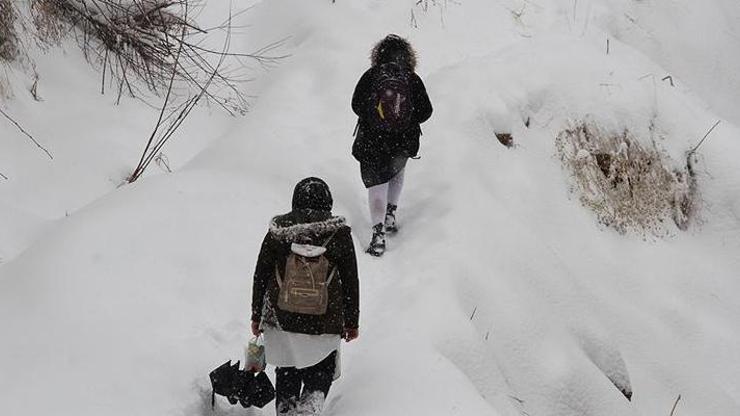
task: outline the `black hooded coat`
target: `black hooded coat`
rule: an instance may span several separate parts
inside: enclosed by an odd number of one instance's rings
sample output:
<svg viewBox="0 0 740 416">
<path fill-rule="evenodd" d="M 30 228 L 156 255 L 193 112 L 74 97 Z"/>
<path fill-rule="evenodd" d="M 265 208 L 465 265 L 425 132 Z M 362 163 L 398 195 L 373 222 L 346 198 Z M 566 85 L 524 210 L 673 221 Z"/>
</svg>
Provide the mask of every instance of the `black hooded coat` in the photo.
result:
<svg viewBox="0 0 740 416">
<path fill-rule="evenodd" d="M 414 71 L 416 66 L 416 55 L 410 44 L 404 39 L 394 35 L 390 35 L 378 43 L 373 49 L 371 57 L 371 68 L 364 73 L 357 84 L 352 99 L 352 109 L 359 118 L 357 134 L 352 149 L 353 156 L 360 162 L 363 181 L 367 188 L 387 182 L 405 167 L 406 160 L 417 155 L 419 150 L 421 131 L 420 125 L 431 117 L 433 109 L 422 80 Z M 409 71 L 412 108 L 412 122 L 407 131 L 394 135 L 373 129 L 367 121 L 369 112 L 374 111 L 372 100 L 373 88 L 381 65 L 393 62 Z"/>
<path fill-rule="evenodd" d="M 359 313 L 359 285 L 355 251 L 350 228 L 343 217 L 333 216 L 331 210 L 333 201 L 328 187 L 325 182 L 317 178 L 307 178 L 298 183 L 295 187 L 291 212 L 273 218 L 268 232 L 263 241 L 254 274 L 252 306 L 252 320 L 285 331 L 312 335 L 331 334 L 342 334 L 344 328 L 358 329 Z M 286 262 L 291 250 L 292 243 L 322 245 L 330 238 L 325 256 L 337 272 L 328 289 L 329 293 L 328 309 L 325 315 L 310 315 L 294 313 L 281 310 L 277 307 L 279 288 L 276 276 L 276 265 L 281 277 L 284 273 Z"/>
</svg>

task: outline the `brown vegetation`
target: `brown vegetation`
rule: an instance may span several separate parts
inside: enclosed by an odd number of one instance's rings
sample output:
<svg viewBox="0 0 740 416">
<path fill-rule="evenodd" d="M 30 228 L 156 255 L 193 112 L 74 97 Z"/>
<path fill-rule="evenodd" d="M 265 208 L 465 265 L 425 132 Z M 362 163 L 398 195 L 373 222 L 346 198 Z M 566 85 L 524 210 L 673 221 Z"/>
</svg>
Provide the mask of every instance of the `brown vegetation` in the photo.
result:
<svg viewBox="0 0 740 416">
<path fill-rule="evenodd" d="M 127 181 L 134 182 L 161 153 L 163 147 L 174 135 L 196 106 L 202 102 L 219 106 L 230 114 L 243 114 L 247 109 L 247 100 L 241 84 L 249 80 L 246 61 L 250 60 L 265 67 L 285 57 L 269 55 L 284 42 L 278 41 L 253 53 L 234 53 L 230 51 L 233 13 L 228 15 L 222 24 L 205 29 L 198 26 L 193 17 L 199 0 L 32 0 L 22 3 L 0 0 L 0 59 L 18 60 L 17 36 L 14 23 L 19 13 L 33 24 L 34 32 L 28 24 L 20 28 L 25 40 L 35 39 L 37 44 L 43 48 L 58 45 L 67 36 L 73 36 L 87 60 L 101 72 L 100 90 L 102 94 L 112 89 L 119 101 L 125 95 L 148 101 L 162 97 L 165 103 L 156 106 L 161 113 L 136 167 Z M 35 81 L 30 93 L 38 100 L 37 87 L 39 76 L 34 73 Z M 19 4 L 27 5 L 28 9 L 18 10 Z M 208 45 L 215 41 L 219 45 L 214 48 Z"/>
<path fill-rule="evenodd" d="M 510 148 L 514 146 L 514 142 L 513 137 L 510 133 L 495 133 L 495 136 L 500 143 L 505 146 Z"/>
<path fill-rule="evenodd" d="M 573 124 L 558 135 L 556 142 L 559 156 L 565 168 L 573 178 L 573 188 L 583 205 L 594 211 L 600 222 L 622 233 L 634 232 L 656 236 L 664 236 L 669 233 L 668 223 L 672 220 L 681 230 L 687 228 L 695 210 L 696 188 L 693 175 L 689 168 L 675 169 L 673 160 L 653 146 L 646 147 L 628 130 L 616 134 L 608 131 L 591 122 L 580 121 Z"/>
<path fill-rule="evenodd" d="M 148 90 L 157 93 L 164 93 L 170 82 L 171 74 L 175 75 L 175 89 L 180 88 L 199 94 L 208 83 L 204 98 L 232 113 L 246 111 L 246 101 L 237 84 L 244 81 L 234 70 L 223 65 L 211 80 L 216 64 L 224 54 L 235 60 L 240 65 L 238 58 L 245 57 L 261 60 L 279 59 L 258 54 L 233 54 L 225 50 L 211 50 L 201 45 L 202 37 L 208 32 L 198 27 L 191 17 L 193 0 L 34 0 L 32 4 L 32 16 L 40 38 L 46 42 L 57 43 L 63 34 L 72 32 L 89 62 L 99 67 L 102 74 L 101 89 L 104 93 L 107 86 L 113 83 L 119 98 L 124 94 L 139 98 L 144 95 L 136 80 L 142 81 Z M 222 26 L 211 30 L 230 30 L 230 19 Z"/>
<path fill-rule="evenodd" d="M 17 17 L 16 12 L 10 0 L 0 0 L 0 60 L 10 61 L 16 58 L 18 54 L 18 41 L 15 29 L 15 25 Z"/>
</svg>

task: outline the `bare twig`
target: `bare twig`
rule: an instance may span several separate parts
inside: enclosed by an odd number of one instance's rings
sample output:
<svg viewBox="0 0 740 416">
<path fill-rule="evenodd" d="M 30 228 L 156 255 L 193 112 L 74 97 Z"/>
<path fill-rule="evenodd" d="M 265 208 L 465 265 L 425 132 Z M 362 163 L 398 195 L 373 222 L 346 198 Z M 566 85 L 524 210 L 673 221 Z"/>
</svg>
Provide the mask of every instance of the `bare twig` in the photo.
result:
<svg viewBox="0 0 740 416">
<path fill-rule="evenodd" d="M 508 397 L 515 401 L 519 404 L 524 404 L 524 401 L 521 399 L 517 397 L 512 395 L 508 395 Z"/>
<path fill-rule="evenodd" d="M 709 130 L 704 136 L 700 142 L 688 153 L 689 156 L 693 155 L 705 141 L 709 136 L 721 122 L 721 120 L 718 120 Z"/>
<path fill-rule="evenodd" d="M 138 88 L 135 79 L 143 80 L 146 89 L 157 94 L 169 87 L 172 71 L 176 74 L 174 91 L 190 90 L 198 94 L 210 78 L 209 89 L 204 95 L 207 101 L 216 103 L 231 114 L 244 113 L 247 108 L 247 98 L 239 88 L 239 84 L 248 81 L 239 75 L 247 68 L 242 59 L 251 59 L 264 66 L 273 64 L 289 55 L 270 53 L 284 44 L 280 41 L 252 53 L 225 52 L 226 56 L 235 64 L 234 69 L 224 64 L 211 79 L 213 66 L 210 57 L 222 58 L 222 53 L 208 48 L 204 43 L 204 37 L 211 31 L 231 31 L 225 23 L 205 30 L 201 29 L 184 11 L 199 0 L 35 0 L 34 6 L 38 13 L 50 15 L 70 25 L 86 58 L 93 64 L 102 66 L 101 92 L 105 90 L 108 82 L 115 85 L 117 103 L 124 94 L 141 100 L 145 95 Z M 174 58 L 179 52 L 179 60 Z M 236 15 L 246 12 L 247 8 Z"/>
<path fill-rule="evenodd" d="M 26 136 L 41 150 L 51 159 L 53 160 L 52 154 L 43 146 L 29 133 L 17 122 L 9 115 L 5 111 L 0 108 L 0 114 L 2 115 L 9 121 L 16 126 L 16 128 L 20 131 Z"/>
<path fill-rule="evenodd" d="M 42 101 L 38 94 L 38 88 L 39 78 L 38 74 L 35 74 L 34 78 L 34 82 L 30 90 L 32 97 L 36 102 Z"/>
<path fill-rule="evenodd" d="M 473 311 L 470 317 L 471 322 L 472 321 L 477 311 L 477 306 L 476 306 Z"/>
<path fill-rule="evenodd" d="M 675 402 L 671 411 L 670 416 L 674 416 L 674 413 L 676 409 L 678 404 L 681 399 L 682 396 L 679 394 Z"/>
<path fill-rule="evenodd" d="M 156 158 L 155 157 L 155 161 L 159 167 L 169 173 L 172 173 L 172 170 L 169 164 L 169 160 L 165 154 L 160 152 Z"/>
<path fill-rule="evenodd" d="M 5 180 L 9 180 L 9 178 L 7 176 L 0 172 L 0 178 L 4 179 Z"/>
<path fill-rule="evenodd" d="M 104 95 L 105 93 L 106 69 L 107 71 L 108 61 L 109 51 L 110 50 L 106 49 L 102 66 L 101 93 L 101 95 Z"/>
<path fill-rule="evenodd" d="M 133 173 L 131 178 L 138 178 L 140 175 L 138 171 L 142 168 L 142 165 L 153 141 L 158 131 L 162 124 L 162 120 L 166 111 L 170 98 L 174 81 L 177 71 L 177 66 L 175 66 L 172 71 L 172 72 L 164 103 L 158 117 L 158 119 L 154 129 L 151 134 L 140 159 L 139 163 Z M 175 58 L 176 65 L 179 60 L 183 46 L 182 42 Z M 129 181 L 133 182 L 135 179 Z M 183 37 L 184 35 L 184 29 L 183 31 Z"/>
<path fill-rule="evenodd" d="M 162 125 L 162 121 L 170 99 L 175 78 L 177 74 L 177 67 L 184 44 L 181 42 L 175 57 L 175 64 L 173 67 L 164 103 L 158 117 L 158 119 L 154 129 L 151 134 L 142 154 L 139 162 L 136 168 L 128 180 L 130 184 L 139 178 L 145 168 L 144 162 L 156 135 Z M 185 37 L 185 29 L 183 29 L 181 36 Z"/>
<path fill-rule="evenodd" d="M 213 68 L 209 78 L 204 84 L 200 85 L 200 93 L 196 96 L 190 98 L 170 112 L 165 118 L 164 113 L 168 107 L 170 94 L 172 89 L 172 81 L 168 89 L 168 93 L 157 123 L 144 151 L 138 165 L 128 180 L 129 183 L 135 182 L 144 172 L 147 168 L 157 157 L 166 143 L 170 140 L 198 103 L 204 96 L 208 96 L 208 91 L 213 82 L 219 75 L 225 60 L 228 56 L 228 52 L 231 42 L 231 32 L 228 30 L 219 62 Z M 164 131 L 161 130 L 165 120 L 171 120 Z M 175 72 L 180 64 L 179 63 L 175 62 Z M 159 136 L 155 143 L 155 136 Z M 181 48 L 185 43 L 181 43 Z"/>
</svg>

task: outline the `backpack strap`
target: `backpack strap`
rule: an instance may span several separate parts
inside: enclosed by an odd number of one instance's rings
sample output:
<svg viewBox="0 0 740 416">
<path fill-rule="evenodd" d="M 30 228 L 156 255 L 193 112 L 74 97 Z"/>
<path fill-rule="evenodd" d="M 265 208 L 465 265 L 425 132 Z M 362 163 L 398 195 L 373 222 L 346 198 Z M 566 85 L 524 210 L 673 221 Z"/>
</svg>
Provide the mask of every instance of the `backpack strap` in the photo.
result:
<svg viewBox="0 0 740 416">
<path fill-rule="evenodd" d="M 337 266 L 335 265 L 331 270 L 330 274 L 326 282 L 326 283 L 327 288 L 331 283 L 337 270 Z M 322 246 L 326 247 L 329 243 L 335 236 L 338 232 L 338 230 L 337 230 L 328 238 Z"/>
<path fill-rule="evenodd" d="M 322 247 L 326 248 L 328 245 L 338 232 L 338 230 L 333 233 L 332 234 L 322 245 Z"/>
<path fill-rule="evenodd" d="M 275 264 L 275 274 L 276 278 L 279 288 L 283 289 L 282 288 L 283 286 L 283 282 L 280 276 L 279 271 L 278 264 Z"/>
<path fill-rule="evenodd" d="M 327 278 L 326 286 L 328 287 L 331 283 L 337 270 L 337 266 L 333 267 L 328 279 Z"/>
</svg>

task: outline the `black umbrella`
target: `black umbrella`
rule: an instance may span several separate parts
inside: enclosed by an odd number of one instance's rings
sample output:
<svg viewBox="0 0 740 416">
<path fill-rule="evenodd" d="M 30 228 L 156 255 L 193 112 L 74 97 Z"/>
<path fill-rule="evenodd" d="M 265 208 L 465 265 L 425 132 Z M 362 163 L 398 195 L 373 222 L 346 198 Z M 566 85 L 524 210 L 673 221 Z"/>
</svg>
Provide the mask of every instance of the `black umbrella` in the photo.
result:
<svg viewBox="0 0 740 416">
<path fill-rule="evenodd" d="M 254 377 L 253 392 L 250 398 L 251 404 L 260 408 L 262 408 L 271 402 L 275 397 L 275 390 L 272 383 L 266 373 L 263 371 L 258 374 Z"/>
<path fill-rule="evenodd" d="M 220 395 L 226 397 L 230 404 L 234 405 L 238 402 L 245 407 L 249 407 L 250 405 L 247 399 L 252 393 L 254 384 L 254 378 L 253 374 L 239 369 L 240 362 L 238 361 L 232 365 L 230 360 L 209 373 L 212 387 L 212 407 L 215 407 L 215 395 Z"/>
<path fill-rule="evenodd" d="M 273 400 L 275 396 L 275 390 L 268 376 L 263 371 L 255 376 L 252 372 L 239 369 L 239 361 L 232 365 L 230 360 L 214 370 L 209 374 L 212 386 L 212 407 L 215 407 L 215 396 L 216 394 L 226 397 L 230 404 L 240 403 L 243 407 L 247 408 L 253 405 L 262 408 Z"/>
<path fill-rule="evenodd" d="M 239 369 L 240 361 L 238 361 L 230 368 L 231 374 L 230 380 L 231 384 L 229 394 L 226 396 L 229 403 L 233 405 L 236 404 L 241 396 L 239 394 L 241 390 L 240 384 L 244 383 L 240 375 L 240 371 Z"/>
<path fill-rule="evenodd" d="M 231 396 L 233 389 L 233 380 L 234 374 L 232 368 L 231 359 L 211 372 L 209 375 L 212 387 L 212 407 L 215 407 L 215 396 L 216 394 L 227 397 Z"/>
<path fill-rule="evenodd" d="M 255 379 L 254 374 L 245 370 L 241 371 L 240 372 L 237 367 L 237 372 L 234 381 L 234 396 L 245 409 L 251 406 L 250 399 L 253 393 L 255 385 Z M 235 404 L 235 401 L 229 400 L 231 404 Z"/>
</svg>

